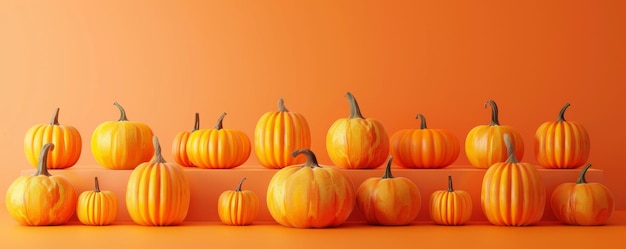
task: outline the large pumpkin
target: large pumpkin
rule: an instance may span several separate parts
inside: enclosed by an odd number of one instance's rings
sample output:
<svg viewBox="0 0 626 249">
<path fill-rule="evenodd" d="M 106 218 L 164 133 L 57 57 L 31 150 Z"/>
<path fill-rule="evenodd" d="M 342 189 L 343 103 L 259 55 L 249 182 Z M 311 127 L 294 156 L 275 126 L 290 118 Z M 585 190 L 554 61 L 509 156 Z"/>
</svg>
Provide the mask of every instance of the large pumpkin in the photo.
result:
<svg viewBox="0 0 626 249">
<path fill-rule="evenodd" d="M 93 133 L 91 141 L 91 151 L 96 161 L 105 168 L 114 169 L 134 169 L 138 165 L 149 160 L 155 152 L 151 141 L 153 133 L 149 126 L 141 122 L 129 121 L 123 107 L 116 102 L 114 104 L 120 111 L 120 118 L 116 121 L 106 121 L 97 126 Z"/>
<path fill-rule="evenodd" d="M 472 200 L 470 194 L 463 190 L 455 190 L 453 187 L 452 176 L 448 176 L 448 188 L 445 190 L 437 190 L 431 194 L 429 205 L 430 217 L 437 225 L 463 225 L 472 217 Z"/>
<path fill-rule="evenodd" d="M 390 137 L 391 145 L 391 154 L 395 159 L 395 163 L 400 166 L 406 168 L 442 168 L 448 166 L 457 160 L 460 150 L 460 144 L 456 136 L 447 130 L 439 129 L 431 129 L 427 128 L 426 121 L 422 114 L 417 114 L 416 118 L 421 120 L 419 129 L 404 129 L 396 132 Z"/>
<path fill-rule="evenodd" d="M 58 118 L 60 108 L 56 108 L 50 123 L 46 124 L 39 124 L 32 127 L 26 132 L 24 140 L 24 151 L 27 159 L 30 164 L 36 167 L 38 164 L 38 158 L 41 153 L 42 146 L 47 143 L 54 143 L 55 149 L 49 152 L 47 166 L 50 169 L 62 169 L 71 167 L 76 164 L 81 155 L 82 145 L 82 139 L 80 133 L 75 127 L 67 125 L 63 125 L 59 123 Z"/>
<path fill-rule="evenodd" d="M 303 163 L 305 159 L 304 157 L 291 157 L 291 152 L 297 149 L 305 148 L 309 148 L 311 144 L 311 140 L 310 129 L 306 119 L 302 114 L 295 112 L 290 112 L 285 106 L 282 97 L 278 104 L 278 111 L 274 112 L 268 112 L 261 116 L 256 125 L 254 136 L 254 146 L 255 154 L 260 164 L 266 168 L 277 169 L 296 164 Z"/>
<path fill-rule="evenodd" d="M 267 191 L 267 207 L 273 219 L 283 226 L 299 228 L 316 228 L 335 227 L 344 223 L 349 217 L 355 206 L 355 190 L 350 178 L 341 171 L 333 167 L 320 167 L 312 151 L 306 149 L 293 151 L 293 157 L 303 153 L 307 159 L 304 164 L 288 166 L 277 171 L 270 180 Z"/>
<path fill-rule="evenodd" d="M 100 189 L 98 178 L 95 176 L 94 181 L 95 186 L 94 190 L 88 190 L 81 193 L 78 198 L 76 213 L 78 219 L 82 224 L 98 226 L 108 225 L 115 221 L 116 217 L 117 217 L 118 205 L 117 197 L 114 192 L 106 190 L 102 191 Z"/>
<path fill-rule="evenodd" d="M 259 210 L 259 199 L 255 192 L 248 190 L 242 190 L 242 184 L 246 178 L 244 176 L 240 181 L 235 190 L 229 190 L 222 192 L 218 198 L 218 203 L 217 208 L 218 216 L 223 224 L 242 226 L 251 224 L 255 219 Z"/>
<path fill-rule="evenodd" d="M 369 169 L 376 168 L 383 164 L 389 155 L 389 150 L 390 144 L 388 135 L 382 123 L 375 119 L 363 117 L 355 97 L 349 91 L 346 95 L 349 102 L 350 108 L 350 114 L 348 118 L 342 118 L 335 121 L 328 130 L 326 140 L 326 148 L 330 158 L 335 165 L 341 168 L 352 169 Z"/>
<path fill-rule="evenodd" d="M 199 113 L 195 113 L 195 118 L 194 127 L 191 131 L 187 131 L 179 132 L 175 137 L 172 144 L 172 154 L 176 163 L 182 166 L 189 167 L 196 167 L 191 162 L 188 155 L 187 148 L 187 143 L 191 134 L 192 133 L 200 129 L 199 117 Z"/>
<path fill-rule="evenodd" d="M 126 206 L 129 214 L 132 220 L 139 225 L 158 226 L 176 225 L 182 223 L 187 216 L 190 200 L 190 186 L 189 181 L 182 167 L 166 162 L 161 154 L 161 148 L 157 137 L 153 138 L 155 150 L 155 155 L 151 161 L 142 163 L 133 170 L 128 181 L 126 193 Z"/>
<path fill-rule="evenodd" d="M 534 139 L 535 141 L 535 156 L 539 165 L 548 168 L 559 168 L 568 169 L 577 168 L 585 164 L 589 158 L 590 150 L 590 138 L 585 128 L 579 123 L 572 121 L 565 121 L 564 114 L 570 104 L 566 103 L 559 113 L 556 121 L 546 122 L 540 125 L 536 131 Z"/>
<path fill-rule="evenodd" d="M 491 123 L 488 125 L 478 125 L 470 130 L 466 137 L 465 144 L 465 153 L 471 165 L 478 168 L 487 168 L 496 163 L 505 161 L 508 157 L 507 150 L 502 136 L 508 133 L 515 149 L 514 154 L 521 161 L 524 154 L 524 144 L 522 136 L 517 130 L 510 126 L 500 124 L 498 116 L 498 108 L 494 100 L 489 100 L 485 104 L 486 109 L 488 104 L 492 107 Z"/>
<path fill-rule="evenodd" d="M 23 225 L 30 225 L 34 226 L 47 225 L 58 225 L 66 223 L 75 212 L 77 200 L 77 194 L 71 182 L 64 177 L 59 175 L 52 175 L 48 172 L 47 165 L 47 159 L 49 151 L 55 147 L 52 143 L 47 143 L 42 147 L 36 172 L 31 176 L 21 176 L 12 182 L 9 186 L 7 190 L 5 203 L 9 214 L 18 222 Z"/>
</svg>

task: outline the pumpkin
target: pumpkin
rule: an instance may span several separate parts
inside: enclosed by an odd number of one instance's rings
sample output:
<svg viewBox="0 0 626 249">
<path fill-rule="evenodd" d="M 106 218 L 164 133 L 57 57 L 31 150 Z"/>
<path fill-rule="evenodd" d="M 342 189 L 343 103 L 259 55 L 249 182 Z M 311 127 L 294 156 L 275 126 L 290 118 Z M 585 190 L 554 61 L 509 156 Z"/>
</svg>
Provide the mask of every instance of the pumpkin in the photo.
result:
<svg viewBox="0 0 626 249">
<path fill-rule="evenodd" d="M 199 113 L 195 113 L 195 118 L 194 127 L 191 131 L 187 131 L 179 132 L 175 137 L 173 141 L 172 148 L 172 153 L 175 162 L 179 165 L 187 167 L 196 167 L 191 162 L 188 155 L 187 148 L 187 144 L 190 134 L 200 129 L 199 125 Z"/>
<path fill-rule="evenodd" d="M 97 126 L 92 135 L 91 144 L 91 151 L 96 161 L 102 166 L 109 169 L 134 169 L 138 165 L 149 160 L 155 152 L 151 141 L 153 133 L 149 126 L 141 122 L 129 121 L 123 107 L 116 102 L 114 104 L 120 111 L 120 118 L 116 121 L 106 121 Z"/>
<path fill-rule="evenodd" d="M 472 200 L 470 194 L 463 190 L 455 190 L 453 187 L 452 176 L 448 176 L 448 185 L 447 190 L 437 190 L 431 194 L 429 204 L 429 211 L 430 217 L 437 225 L 463 225 L 472 217 Z"/>
<path fill-rule="evenodd" d="M 559 184 L 554 190 L 551 197 L 551 208 L 558 220 L 565 224 L 572 225 L 604 225 L 614 213 L 615 205 L 615 198 L 610 189 L 603 184 L 599 183 L 591 183 L 587 182 L 585 175 L 592 164 L 587 164 L 582 170 L 576 182 L 574 183 L 568 182 Z"/>
<path fill-rule="evenodd" d="M 504 133 L 504 139 L 509 157 L 506 161 L 496 163 L 487 169 L 483 179 L 481 191 L 481 205 L 483 212 L 489 221 L 494 225 L 517 226 L 522 226 L 533 225 L 541 219 L 544 213 L 546 198 L 546 192 L 542 178 L 535 166 L 529 163 L 520 162 L 515 156 L 513 144 L 508 133 Z"/>
<path fill-rule="evenodd" d="M 421 120 L 419 129 L 404 129 L 396 132 L 390 137 L 391 147 L 391 154 L 395 159 L 396 164 L 404 168 L 443 168 L 450 165 L 457 160 L 460 150 L 460 144 L 458 139 L 451 132 L 441 129 L 431 129 L 427 128 L 426 121 L 422 114 L 417 114 L 416 118 Z"/>
<path fill-rule="evenodd" d="M 200 168 L 217 169 L 228 169 L 237 167 L 246 162 L 250 155 L 251 151 L 251 143 L 249 138 L 245 132 L 235 129 L 227 129 L 223 128 L 223 120 L 226 115 L 226 112 L 222 113 L 213 129 L 200 129 L 190 134 L 187 143 L 187 153 L 190 162 Z"/>
<path fill-rule="evenodd" d="M 360 184 L 356 192 L 356 205 L 357 209 L 363 218 L 368 224 L 375 225 L 408 225 L 416 219 L 421 209 L 421 195 L 419 190 L 415 183 L 408 178 L 404 177 L 393 177 L 391 170 L 391 166 L 393 157 L 389 157 L 383 178 L 377 177 L 369 178 Z"/>
<path fill-rule="evenodd" d="M 326 147 L 330 158 L 337 167 L 348 169 L 371 169 L 376 168 L 383 164 L 389 155 L 389 150 L 390 144 L 388 135 L 382 123 L 375 119 L 369 118 L 365 118 L 362 114 L 355 98 L 349 91 L 346 95 L 349 102 L 350 108 L 350 114 L 348 118 L 341 118 L 335 121 L 328 130 L 326 140 Z"/>
<path fill-rule="evenodd" d="M 75 127 L 67 125 L 61 125 L 58 120 L 59 112 L 60 108 L 56 108 L 50 123 L 46 124 L 39 124 L 32 127 L 26 132 L 24 140 L 24 151 L 27 159 L 30 164 L 36 167 L 38 164 L 38 158 L 41 153 L 41 150 L 44 144 L 49 143 L 55 144 L 55 149 L 49 152 L 47 166 L 50 169 L 62 169 L 71 167 L 76 164 L 81 155 L 82 145 L 82 139 L 80 133 Z"/>
<path fill-rule="evenodd" d="M 292 156 L 304 154 L 307 159 L 304 164 L 287 166 L 279 170 L 272 176 L 267 189 L 267 207 L 272 218 L 278 223 L 286 227 L 305 228 L 323 228 L 341 226 L 348 218 L 355 207 L 355 193 L 354 186 L 349 177 L 339 169 L 332 167 L 322 167 L 318 164 L 314 153 L 309 148 L 293 151 Z"/>
<path fill-rule="evenodd" d="M 111 224 L 116 219 L 118 208 L 118 203 L 117 196 L 111 191 L 101 191 L 99 184 L 98 177 L 94 177 L 95 186 L 94 190 L 83 191 L 78 197 L 76 212 L 77 217 L 81 224 L 99 226 Z"/>
<path fill-rule="evenodd" d="M 585 128 L 579 123 L 572 121 L 565 121 L 564 114 L 570 104 L 566 103 L 559 113 L 556 121 L 546 122 L 540 125 L 536 131 L 534 139 L 535 143 L 535 156 L 539 165 L 546 168 L 565 169 L 570 169 L 577 168 L 585 164 L 589 158 L 590 150 L 590 138 Z"/>
<path fill-rule="evenodd" d="M 187 215 L 190 201 L 190 184 L 187 176 L 182 167 L 166 162 L 161 154 L 161 148 L 157 137 L 154 135 L 153 140 L 155 150 L 155 154 L 152 160 L 138 165 L 132 172 L 129 177 L 126 193 L 126 207 L 131 218 L 134 222 L 140 225 L 155 226 L 177 225 L 183 222 Z"/>
<path fill-rule="evenodd" d="M 235 190 L 228 190 L 221 193 L 218 199 L 218 207 L 217 205 L 218 216 L 223 224 L 230 225 L 237 225 L 239 226 L 252 224 L 257 215 L 259 210 L 259 199 L 255 192 L 248 190 L 242 190 L 242 184 L 246 178 L 244 176 L 240 181 Z"/>
<path fill-rule="evenodd" d="M 484 104 L 486 109 L 488 104 L 492 107 L 491 123 L 488 125 L 478 125 L 470 130 L 466 137 L 465 146 L 465 153 L 471 165 L 478 168 L 487 168 L 496 163 L 505 161 L 508 157 L 507 150 L 503 138 L 504 133 L 509 135 L 515 149 L 514 154 L 521 161 L 524 154 L 524 144 L 522 136 L 517 130 L 510 126 L 500 124 L 498 116 L 498 108 L 494 100 L 489 100 Z"/>
<path fill-rule="evenodd" d="M 10 215 L 19 223 L 23 225 L 39 226 L 44 225 L 60 225 L 66 223 L 75 212 L 77 199 L 77 194 L 71 182 L 61 175 L 52 175 L 48 172 L 47 163 L 48 154 L 55 146 L 51 143 L 47 143 L 42 147 L 37 168 L 35 174 L 31 176 L 21 176 L 12 182 L 7 189 L 5 204 Z"/>
<path fill-rule="evenodd" d="M 306 119 L 302 114 L 295 112 L 290 112 L 285 106 L 282 97 L 278 103 L 278 111 L 264 113 L 256 124 L 254 136 L 254 146 L 255 154 L 260 164 L 266 168 L 275 169 L 279 169 L 291 165 L 303 163 L 306 158 L 300 157 L 295 158 L 290 155 L 292 151 L 302 148 L 309 148 L 311 144 L 311 140 L 310 129 Z"/>
</svg>

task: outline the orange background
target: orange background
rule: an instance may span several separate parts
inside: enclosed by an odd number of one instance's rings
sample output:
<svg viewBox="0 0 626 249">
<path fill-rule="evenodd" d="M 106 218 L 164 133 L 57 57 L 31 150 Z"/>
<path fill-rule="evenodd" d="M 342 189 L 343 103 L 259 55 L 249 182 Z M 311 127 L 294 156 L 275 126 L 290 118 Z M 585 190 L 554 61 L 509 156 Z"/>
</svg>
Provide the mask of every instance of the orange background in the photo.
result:
<svg viewBox="0 0 626 249">
<path fill-rule="evenodd" d="M 565 119 L 582 123 L 590 134 L 592 142 L 590 162 L 605 172 L 604 182 L 615 192 L 618 210 L 626 210 L 626 184 L 623 180 L 626 170 L 621 159 L 626 139 L 622 85 L 626 82 L 626 1 L 393 1 L 25 1 L 0 0 L 0 70 L 2 118 L 0 136 L 3 165 L 0 170 L 0 192 L 3 196 L 10 182 L 30 167 L 23 154 L 23 135 L 34 124 L 48 123 L 55 107 L 61 107 L 60 123 L 77 127 L 83 137 L 83 153 L 76 167 L 95 165 L 89 146 L 92 131 L 101 122 L 118 119 L 119 113 L 112 103 L 116 100 L 125 107 L 130 120 L 143 122 L 149 125 L 167 149 L 177 132 L 192 129 L 194 112 L 200 112 L 202 128 L 212 127 L 220 113 L 227 112 L 224 127 L 243 130 L 251 137 L 257 120 L 264 112 L 276 110 L 277 99 L 283 97 L 289 110 L 305 114 L 311 127 L 314 149 L 321 164 L 330 164 L 324 145 L 326 131 L 335 120 L 348 115 L 347 90 L 355 95 L 365 116 L 380 120 L 391 134 L 400 129 L 418 127 L 415 114 L 424 113 L 430 128 L 449 129 L 462 141 L 469 130 L 477 125 L 489 123 L 490 111 L 482 107 L 487 98 L 498 102 L 501 124 L 514 126 L 523 134 L 526 144 L 525 161 L 534 163 L 532 139 L 536 128 L 544 121 L 553 121 L 565 102 L 571 102 Z M 469 164 L 462 151 L 456 166 Z M 259 165 L 252 154 L 245 167 Z M 170 151 L 165 149 L 165 158 L 172 161 Z"/>
</svg>

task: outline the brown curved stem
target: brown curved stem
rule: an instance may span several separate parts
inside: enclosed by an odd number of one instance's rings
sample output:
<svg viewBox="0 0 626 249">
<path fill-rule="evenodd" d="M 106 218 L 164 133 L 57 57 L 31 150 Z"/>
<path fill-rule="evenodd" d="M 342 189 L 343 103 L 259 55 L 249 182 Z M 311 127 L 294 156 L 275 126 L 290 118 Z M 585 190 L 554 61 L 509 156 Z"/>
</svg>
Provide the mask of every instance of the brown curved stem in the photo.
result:
<svg viewBox="0 0 626 249">
<path fill-rule="evenodd" d="M 394 178 L 391 171 L 391 167 L 393 158 L 394 157 L 390 156 L 387 162 L 384 175 L 383 174 L 382 179 L 389 179 Z"/>
<path fill-rule="evenodd" d="M 417 114 L 416 119 L 420 119 L 420 129 L 427 129 L 427 126 L 425 118 L 422 114 Z"/>
<path fill-rule="evenodd" d="M 350 114 L 349 118 L 351 119 L 356 118 L 360 118 L 364 119 L 363 115 L 362 115 L 358 104 L 354 96 L 349 92 L 348 93 L 347 91 L 346 96 L 348 99 L 350 106 Z"/>
<path fill-rule="evenodd" d="M 58 115 L 59 115 L 60 108 L 56 108 L 55 112 L 54 112 L 51 120 L 50 125 L 59 125 L 58 119 Z"/>
<path fill-rule="evenodd" d="M 227 114 L 226 112 L 223 112 L 218 119 L 216 124 L 214 128 L 218 130 L 224 129 L 223 128 L 223 120 Z"/>
<path fill-rule="evenodd" d="M 564 117 L 565 112 L 566 110 L 570 105 L 570 103 L 566 103 L 562 109 L 560 111 L 557 118 L 557 122 L 564 122 L 566 121 Z"/>
<path fill-rule="evenodd" d="M 280 98 L 278 104 L 278 111 L 281 112 L 288 112 L 289 110 L 285 107 L 283 98 Z"/>
<path fill-rule="evenodd" d="M 94 191 L 96 192 L 100 192 L 100 189 L 98 177 L 94 177 L 95 187 Z"/>
<path fill-rule="evenodd" d="M 155 151 L 155 155 L 153 160 L 151 161 L 154 163 L 166 163 L 166 162 L 162 155 L 161 148 L 159 141 L 160 140 L 156 137 L 158 136 L 153 136 L 153 144 Z"/>
<path fill-rule="evenodd" d="M 114 102 L 114 104 L 120 111 L 120 119 L 119 117 L 118 121 L 128 121 L 126 113 L 124 109 L 118 102 Z"/>
<path fill-rule="evenodd" d="M 447 191 L 450 192 L 454 192 L 453 184 L 452 180 L 452 176 L 450 175 L 448 175 L 448 186 Z"/>
<path fill-rule="evenodd" d="M 514 146 L 510 136 L 508 133 L 504 133 L 503 137 L 505 145 L 507 149 L 507 155 L 508 157 L 506 161 L 508 163 L 518 163 L 520 162 L 516 157 L 514 149 Z"/>
<path fill-rule="evenodd" d="M 54 144 L 52 143 L 46 143 L 42 148 L 40 155 L 38 164 L 37 169 L 33 176 L 45 175 L 46 176 L 50 176 L 52 175 L 48 172 L 47 163 L 48 155 L 49 151 L 53 150 L 54 148 Z"/>
<path fill-rule="evenodd" d="M 306 160 L 302 167 L 309 167 L 313 168 L 317 167 L 321 167 L 318 163 L 318 162 L 314 153 L 309 149 L 300 149 L 292 152 L 292 157 L 296 157 L 297 156 L 300 154 L 304 154 L 306 156 Z"/>
<path fill-rule="evenodd" d="M 242 178 L 234 191 L 239 192 L 243 191 L 242 190 L 242 185 L 245 180 L 246 180 L 246 177 L 242 177 Z"/>
<path fill-rule="evenodd" d="M 585 177 L 588 170 L 591 166 L 591 165 L 589 162 L 582 170 L 576 182 L 576 184 L 583 184 L 588 183 Z"/>
<path fill-rule="evenodd" d="M 494 100 L 487 100 L 484 105 L 484 108 L 487 108 L 487 105 L 489 105 L 492 107 L 492 111 L 491 120 L 490 126 L 495 126 L 500 125 L 498 114 L 498 108 Z"/>
<path fill-rule="evenodd" d="M 200 129 L 200 119 L 198 111 L 197 113 L 196 111 L 195 116 L 194 127 L 192 131 L 190 132 L 192 132 L 196 131 Z"/>
</svg>

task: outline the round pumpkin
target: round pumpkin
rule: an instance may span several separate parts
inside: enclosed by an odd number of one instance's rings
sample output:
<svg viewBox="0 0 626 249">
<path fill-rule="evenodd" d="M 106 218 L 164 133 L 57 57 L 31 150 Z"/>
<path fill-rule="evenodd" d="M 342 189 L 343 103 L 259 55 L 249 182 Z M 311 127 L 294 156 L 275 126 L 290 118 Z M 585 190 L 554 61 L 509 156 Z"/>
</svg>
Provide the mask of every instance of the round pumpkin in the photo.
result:
<svg viewBox="0 0 626 249">
<path fill-rule="evenodd" d="M 426 121 L 422 114 L 417 114 L 416 118 L 421 120 L 419 129 L 404 129 L 396 132 L 390 137 L 391 147 L 391 155 L 395 158 L 394 162 L 398 165 L 404 168 L 443 168 L 450 165 L 456 161 L 460 152 L 460 144 L 458 139 L 451 132 L 441 129 L 431 129 L 427 128 Z"/>
<path fill-rule="evenodd" d="M 487 168 L 496 163 L 505 161 L 508 157 L 507 150 L 503 138 L 504 134 L 509 134 L 511 140 L 515 149 L 514 154 L 521 161 L 524 154 L 524 144 L 522 136 L 517 130 L 510 126 L 500 124 L 498 116 L 498 108 L 494 100 L 488 100 L 485 104 L 485 109 L 489 104 L 492 108 L 491 123 L 488 125 L 478 125 L 470 130 L 466 137 L 465 144 L 465 153 L 471 165 L 478 168 Z"/>
<path fill-rule="evenodd" d="M 603 184 L 599 183 L 588 183 L 585 176 L 592 164 L 587 164 L 582 170 L 576 182 L 574 183 L 568 182 L 562 183 L 555 188 L 551 197 L 551 208 L 558 220 L 565 224 L 572 225 L 604 225 L 613 215 L 615 208 L 615 198 L 611 190 Z"/>
<path fill-rule="evenodd" d="M 243 177 L 234 191 L 232 190 L 228 190 L 221 193 L 218 199 L 218 203 L 217 208 L 218 216 L 223 224 L 242 226 L 251 224 L 255 219 L 259 210 L 259 199 L 255 192 L 248 190 L 242 190 L 242 185 L 245 179 L 247 178 Z"/>
<path fill-rule="evenodd" d="M 306 119 L 302 114 L 295 112 L 290 112 L 285 106 L 282 97 L 278 104 L 278 111 L 265 113 L 258 121 L 255 128 L 254 139 L 254 146 L 255 154 L 260 164 L 266 168 L 275 169 L 279 169 L 291 165 L 303 163 L 305 159 L 304 157 L 291 157 L 291 152 L 297 149 L 310 147 L 311 141 L 310 129 Z"/>
<path fill-rule="evenodd" d="M 292 156 L 304 154 L 307 160 L 301 165 L 293 165 L 282 168 L 275 173 L 269 182 L 266 197 L 268 210 L 273 219 L 280 224 L 287 227 L 304 228 L 323 228 L 341 226 L 348 218 L 355 207 L 355 193 L 354 186 L 349 177 L 340 170 L 333 167 L 321 167 L 312 151 L 307 149 L 293 151 Z"/>
<path fill-rule="evenodd" d="M 60 108 L 56 108 L 50 123 L 46 124 L 39 124 L 32 127 L 26 132 L 24 140 L 24 152 L 29 163 L 35 167 L 38 165 L 38 158 L 41 153 L 41 150 L 44 144 L 49 143 L 55 144 L 55 149 L 49 152 L 47 166 L 50 169 L 64 169 L 74 166 L 80 157 L 82 148 L 82 139 L 78 130 L 72 126 L 60 124 L 58 120 L 59 112 Z"/>
<path fill-rule="evenodd" d="M 14 180 L 9 186 L 7 190 L 5 202 L 8 213 L 19 223 L 23 225 L 37 226 L 48 225 L 60 225 L 66 223 L 75 212 L 77 200 L 77 194 L 74 187 L 71 182 L 61 175 L 52 175 L 48 172 L 47 163 L 48 152 L 54 148 L 53 143 L 47 143 L 42 147 L 36 172 L 31 176 L 21 176 Z"/>
<path fill-rule="evenodd" d="M 175 137 L 173 141 L 172 148 L 172 153 L 175 162 L 179 165 L 186 167 L 196 167 L 191 162 L 188 155 L 187 148 L 187 143 L 191 134 L 192 133 L 200 129 L 199 118 L 199 113 L 195 113 L 195 118 L 194 127 L 191 131 L 187 131 L 179 132 Z"/>
<path fill-rule="evenodd" d="M 429 213 L 432 220 L 439 225 L 463 225 L 472 217 L 472 200 L 470 194 L 463 190 L 455 190 L 453 187 L 452 176 L 448 176 L 448 186 L 447 190 L 437 190 L 431 194 L 429 205 Z"/>
<path fill-rule="evenodd" d="M 102 166 L 109 169 L 134 169 L 139 164 L 150 160 L 154 153 L 154 149 L 151 141 L 153 133 L 149 126 L 141 122 L 129 121 L 123 107 L 116 102 L 114 104 L 120 111 L 120 118 L 116 121 L 106 121 L 97 126 L 92 135 L 91 144 L 91 151 L 96 161 Z"/>
<path fill-rule="evenodd" d="M 393 157 L 389 157 L 384 174 L 382 178 L 378 177 L 368 178 L 359 186 L 356 192 L 356 208 L 367 223 L 373 225 L 408 225 L 416 219 L 421 209 L 421 195 L 419 190 L 413 181 L 405 177 L 393 177 L 391 170 L 391 166 Z"/>
<path fill-rule="evenodd" d="M 94 177 L 95 186 L 94 190 L 84 191 L 78 197 L 76 213 L 78 219 L 82 224 L 98 226 L 109 225 L 116 220 L 118 208 L 118 203 L 117 196 L 111 191 L 101 191 L 99 184 L 98 177 Z"/>
<path fill-rule="evenodd" d="M 390 144 L 388 134 L 381 122 L 375 119 L 363 117 L 355 97 L 349 91 L 346 95 L 349 102 L 350 108 L 350 114 L 348 118 L 342 118 L 335 121 L 328 130 L 326 140 L 326 148 L 330 158 L 337 167 L 348 169 L 371 169 L 376 168 L 383 164 L 389 155 Z"/>
<path fill-rule="evenodd" d="M 540 125 L 536 131 L 534 139 L 535 141 L 535 156 L 539 165 L 546 168 L 563 169 L 570 169 L 577 168 L 585 164 L 589 158 L 590 150 L 590 138 L 585 128 L 580 123 L 572 121 L 565 121 L 564 114 L 570 104 L 566 103 L 559 113 L 556 121 L 546 122 Z"/>
</svg>

